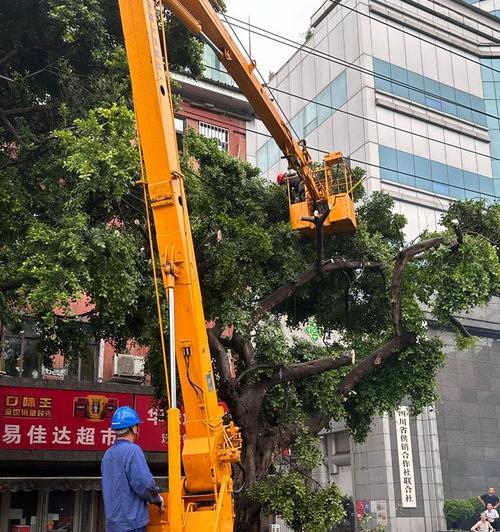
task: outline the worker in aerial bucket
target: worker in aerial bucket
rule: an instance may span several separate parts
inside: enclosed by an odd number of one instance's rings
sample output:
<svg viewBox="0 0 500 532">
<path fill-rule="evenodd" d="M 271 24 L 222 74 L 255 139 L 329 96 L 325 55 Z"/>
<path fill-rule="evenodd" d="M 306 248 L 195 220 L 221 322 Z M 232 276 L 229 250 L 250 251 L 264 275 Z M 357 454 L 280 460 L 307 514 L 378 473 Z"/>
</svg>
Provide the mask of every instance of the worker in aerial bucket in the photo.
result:
<svg viewBox="0 0 500 532">
<path fill-rule="evenodd" d="M 114 443 L 105 453 L 101 464 L 102 480 L 102 490 L 104 503 L 106 532 L 145 532 L 149 520 L 147 503 L 156 504 L 163 513 L 164 501 L 159 494 L 159 490 L 146 462 L 143 451 L 135 442 L 139 436 L 139 429 L 140 419 L 136 411 L 130 407 L 124 406 L 117 409 L 113 415 L 110 428 L 116 433 L 116 439 Z"/>
<path fill-rule="evenodd" d="M 305 188 L 304 184 L 300 178 L 294 170 L 289 170 L 288 172 L 280 173 L 277 177 L 277 181 L 280 186 L 284 184 L 288 181 L 290 188 L 290 194 L 291 202 L 294 203 L 300 202 L 305 200 Z"/>
</svg>

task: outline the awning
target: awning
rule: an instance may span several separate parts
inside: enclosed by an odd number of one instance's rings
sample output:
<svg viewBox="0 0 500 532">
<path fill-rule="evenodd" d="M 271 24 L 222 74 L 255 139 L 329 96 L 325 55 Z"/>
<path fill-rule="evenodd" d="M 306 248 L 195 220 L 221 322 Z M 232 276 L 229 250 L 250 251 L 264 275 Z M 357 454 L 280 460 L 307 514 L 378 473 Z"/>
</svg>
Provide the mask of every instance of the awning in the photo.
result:
<svg viewBox="0 0 500 532">
<path fill-rule="evenodd" d="M 43 489 L 54 490 L 79 490 L 90 491 L 94 490 L 101 491 L 101 477 L 0 477 L 0 492 L 5 491 L 31 491 Z M 168 477 L 155 477 L 156 482 L 162 491 L 166 491 L 168 484 Z"/>
</svg>

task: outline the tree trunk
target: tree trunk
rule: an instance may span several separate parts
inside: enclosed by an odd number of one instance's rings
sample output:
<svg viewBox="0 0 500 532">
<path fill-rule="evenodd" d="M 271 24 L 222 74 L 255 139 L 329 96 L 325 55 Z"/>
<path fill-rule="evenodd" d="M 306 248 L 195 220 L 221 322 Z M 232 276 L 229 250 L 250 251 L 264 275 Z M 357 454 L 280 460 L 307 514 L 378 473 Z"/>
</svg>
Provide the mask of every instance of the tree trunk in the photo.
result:
<svg viewBox="0 0 500 532">
<path fill-rule="evenodd" d="M 234 531 L 237 532 L 262 532 L 261 523 L 261 506 L 259 503 L 249 500 L 246 492 L 242 492 L 237 500 L 236 507 L 236 517 Z"/>
<path fill-rule="evenodd" d="M 268 430 L 267 434 L 263 427 L 256 423 L 253 412 L 248 415 L 249 423 L 243 423 L 242 434 L 244 438 L 245 445 L 242 456 L 242 464 L 246 474 L 246 486 L 243 492 L 236 499 L 236 516 L 234 532 L 265 532 L 268 528 L 269 518 L 261 514 L 262 506 L 248 497 L 247 490 L 252 487 L 260 480 L 267 477 L 273 462 L 277 440 L 277 433 Z"/>
</svg>

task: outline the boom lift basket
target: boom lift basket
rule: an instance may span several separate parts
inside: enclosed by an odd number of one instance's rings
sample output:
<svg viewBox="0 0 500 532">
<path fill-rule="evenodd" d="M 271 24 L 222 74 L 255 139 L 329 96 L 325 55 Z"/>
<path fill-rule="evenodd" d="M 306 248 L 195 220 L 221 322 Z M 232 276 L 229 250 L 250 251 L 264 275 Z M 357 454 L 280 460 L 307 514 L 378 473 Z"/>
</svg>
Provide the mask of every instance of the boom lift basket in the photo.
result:
<svg viewBox="0 0 500 532">
<path fill-rule="evenodd" d="M 330 212 L 323 225 L 324 235 L 343 234 L 355 233 L 356 227 L 355 211 L 353 197 L 352 171 L 345 161 L 341 152 L 333 152 L 325 156 L 322 167 L 313 172 L 313 176 L 317 193 L 316 201 L 299 181 L 297 177 L 287 177 L 290 219 L 292 229 L 298 230 L 305 236 L 314 237 L 316 229 L 312 222 L 304 220 L 304 217 L 314 217 L 315 210 L 319 216 L 330 206 Z"/>
</svg>

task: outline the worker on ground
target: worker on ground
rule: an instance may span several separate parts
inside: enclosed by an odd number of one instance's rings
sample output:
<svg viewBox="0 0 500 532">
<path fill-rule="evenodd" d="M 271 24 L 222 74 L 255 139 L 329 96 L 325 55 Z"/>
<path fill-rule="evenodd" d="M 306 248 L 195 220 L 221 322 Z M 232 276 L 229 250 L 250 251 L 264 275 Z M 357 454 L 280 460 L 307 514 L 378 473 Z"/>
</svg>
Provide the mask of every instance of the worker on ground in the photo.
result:
<svg viewBox="0 0 500 532">
<path fill-rule="evenodd" d="M 106 532 L 145 532 L 149 520 L 148 515 L 148 502 L 157 505 L 163 513 L 163 500 L 159 494 L 159 490 L 146 462 L 143 451 L 135 442 L 139 436 L 139 429 L 140 419 L 136 411 L 128 406 L 124 406 L 117 409 L 112 418 L 111 427 L 116 434 L 116 439 L 114 443 L 105 453 L 101 464 L 102 478 L 102 490 L 104 503 Z"/>
</svg>

